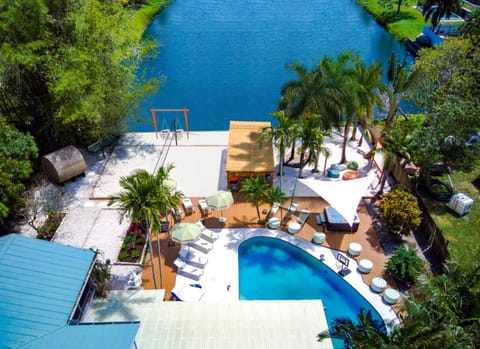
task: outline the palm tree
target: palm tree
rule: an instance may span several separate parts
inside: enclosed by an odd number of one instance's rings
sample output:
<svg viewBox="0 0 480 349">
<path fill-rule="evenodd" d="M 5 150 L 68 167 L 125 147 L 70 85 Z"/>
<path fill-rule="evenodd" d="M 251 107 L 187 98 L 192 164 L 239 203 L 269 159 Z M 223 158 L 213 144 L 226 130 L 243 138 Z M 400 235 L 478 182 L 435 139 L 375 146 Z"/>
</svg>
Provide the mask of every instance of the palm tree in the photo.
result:
<svg viewBox="0 0 480 349">
<path fill-rule="evenodd" d="M 321 148 L 323 141 L 323 133 L 319 130 L 318 125 L 320 117 L 316 114 L 311 114 L 310 116 L 301 118 L 299 121 L 298 131 L 298 135 L 301 139 L 300 156 L 300 162 L 298 178 L 302 178 L 302 170 L 306 163 L 305 160 L 305 154 L 308 150 L 310 153 L 309 160 L 310 162 L 312 157 L 318 159 L 318 153 Z"/>
<path fill-rule="evenodd" d="M 359 59 L 357 55 L 353 55 L 349 58 L 353 60 L 353 67 L 350 68 L 347 66 L 343 68 L 343 73 L 347 74 L 344 85 L 345 95 L 345 99 L 344 103 L 347 117 L 344 129 L 342 152 L 340 163 L 346 163 L 346 147 L 348 139 L 348 133 L 355 118 L 360 119 L 365 123 L 373 117 L 373 110 L 375 106 L 381 106 L 382 102 L 377 92 L 384 90 L 384 86 L 381 80 L 383 74 L 381 63 L 377 64 L 373 61 L 369 67 L 367 68 L 362 60 Z M 344 62 L 348 65 L 348 60 Z M 352 138 L 355 136 L 352 133 Z"/>
<path fill-rule="evenodd" d="M 158 198 L 156 194 L 158 186 L 154 177 L 145 170 L 141 169 L 126 177 L 121 177 L 120 182 L 123 192 L 117 196 L 110 198 L 108 205 L 118 204 L 120 209 L 131 217 L 132 221 L 137 222 L 145 222 L 147 229 L 146 235 L 152 266 L 152 273 L 155 288 L 157 288 L 157 280 L 155 271 L 153 249 L 151 239 L 152 230 L 159 230 L 161 226 L 160 218 L 161 212 Z"/>
<path fill-rule="evenodd" d="M 329 148 L 325 147 L 322 147 L 321 150 L 322 156 L 323 154 L 325 161 L 324 159 L 324 164 L 323 175 L 326 176 L 326 172 L 327 162 L 328 158 L 330 158 L 332 154 L 332 152 Z"/>
<path fill-rule="evenodd" d="M 380 136 L 380 140 L 375 141 L 381 141 L 386 133 L 389 129 L 394 121 L 397 113 L 400 109 L 400 104 L 406 92 L 415 82 L 420 72 L 416 70 L 410 71 L 404 62 L 403 65 L 397 61 L 395 53 L 393 51 L 389 60 L 389 64 L 387 73 L 388 85 L 386 91 L 383 95 L 384 102 L 386 105 L 387 113 L 385 119 L 385 124 Z"/>
<path fill-rule="evenodd" d="M 422 12 L 425 18 L 425 21 L 431 20 L 432 25 L 432 29 L 434 32 L 443 17 L 449 18 L 453 13 L 457 12 L 461 8 L 461 4 L 459 0 L 425 0 L 422 6 Z"/>
<path fill-rule="evenodd" d="M 173 170 L 174 166 L 173 164 L 169 164 L 167 167 L 161 166 L 158 170 L 154 178 L 156 182 L 157 189 L 157 193 L 156 193 L 160 212 L 164 213 L 166 222 L 166 226 L 168 227 L 168 213 L 171 209 L 179 206 L 183 196 L 182 192 L 165 185 L 166 182 L 169 177 L 171 171 Z M 157 242 L 158 262 L 160 274 L 160 288 L 163 284 L 163 274 L 162 276 L 163 269 L 161 263 L 161 244 L 159 234 L 159 230 L 157 230 Z"/>
<path fill-rule="evenodd" d="M 282 87 L 281 94 L 281 98 L 279 102 L 279 109 L 284 111 L 287 118 L 299 119 L 302 116 L 308 116 L 312 114 L 320 115 L 318 127 L 324 130 L 328 130 L 333 126 L 339 126 L 341 121 L 341 113 L 342 93 L 337 82 L 338 76 L 334 75 L 336 71 L 336 62 L 330 58 L 324 57 L 319 63 L 315 69 L 309 71 L 302 63 L 295 62 L 287 65 L 287 69 L 296 73 L 298 79 L 289 81 Z M 293 159 L 295 152 L 295 137 L 292 136 L 293 139 L 291 155 L 289 161 Z"/>
<path fill-rule="evenodd" d="M 278 149 L 279 155 L 279 160 L 280 190 L 282 189 L 282 185 L 283 167 L 286 149 L 292 141 L 292 136 L 294 133 L 294 129 L 295 121 L 292 119 L 286 117 L 284 111 L 277 111 L 270 114 L 277 119 L 278 123 L 277 127 L 272 127 L 264 128 L 259 139 L 259 145 L 261 146 L 267 142 L 274 142 L 274 143 Z"/>
<path fill-rule="evenodd" d="M 265 181 L 264 177 L 259 176 L 255 177 L 252 177 L 245 180 L 242 185 L 240 191 L 246 193 L 246 200 L 250 202 L 255 204 L 258 218 L 258 222 L 261 223 L 261 219 L 259 206 L 264 203 L 268 202 L 270 191 L 270 184 Z"/>
</svg>

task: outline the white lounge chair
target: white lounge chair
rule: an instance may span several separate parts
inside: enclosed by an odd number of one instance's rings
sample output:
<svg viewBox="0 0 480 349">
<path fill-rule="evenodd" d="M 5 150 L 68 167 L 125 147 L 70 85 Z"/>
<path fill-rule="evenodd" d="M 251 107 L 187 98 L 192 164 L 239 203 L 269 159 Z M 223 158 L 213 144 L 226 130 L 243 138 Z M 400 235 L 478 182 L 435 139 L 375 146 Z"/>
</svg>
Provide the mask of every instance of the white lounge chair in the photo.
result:
<svg viewBox="0 0 480 349">
<path fill-rule="evenodd" d="M 184 261 L 179 258 L 177 258 L 174 262 L 175 266 L 177 266 L 177 274 L 182 275 L 184 276 L 192 279 L 198 281 L 203 274 L 203 269 L 193 266 L 184 262 Z"/>
<path fill-rule="evenodd" d="M 210 214 L 211 214 L 211 209 L 208 205 L 205 199 L 201 199 L 203 200 L 199 200 L 199 204 L 201 211 L 202 215 L 206 216 Z"/>
<path fill-rule="evenodd" d="M 182 201 L 183 205 L 185 209 L 186 214 L 192 214 L 194 211 L 194 207 L 190 198 L 183 198 Z"/>
<path fill-rule="evenodd" d="M 307 210 L 302 210 L 298 216 L 296 220 L 301 226 L 303 226 L 307 220 L 311 212 Z"/>
<path fill-rule="evenodd" d="M 177 282 L 171 292 L 175 300 L 182 301 L 199 301 L 205 293 L 201 288 L 194 284 L 190 284 L 183 282 Z"/>
<path fill-rule="evenodd" d="M 180 258 L 185 262 L 199 268 L 204 268 L 206 264 L 207 262 L 208 264 L 208 259 L 207 255 L 197 250 L 186 247 L 188 246 L 182 245 L 181 250 L 180 248 L 179 254 Z"/>
<path fill-rule="evenodd" d="M 289 208 L 284 217 L 284 220 L 285 224 L 296 211 L 298 207 L 298 204 L 294 203 L 292 203 Z"/>
<path fill-rule="evenodd" d="M 174 217 L 176 222 L 180 221 L 185 218 L 185 213 L 181 207 L 175 207 L 171 209 L 171 211 Z"/>
<path fill-rule="evenodd" d="M 269 211 L 267 215 L 267 219 L 274 217 L 278 210 L 280 206 L 280 203 L 276 202 L 274 202 L 272 207 Z"/>
<path fill-rule="evenodd" d="M 211 242 L 207 241 L 201 237 L 197 240 L 195 242 L 189 243 L 189 246 L 200 251 L 201 252 L 206 253 L 210 252 L 213 248 L 213 244 Z"/>
<path fill-rule="evenodd" d="M 201 238 L 213 243 L 219 238 L 220 234 L 209 229 L 204 229 L 201 234 Z"/>
</svg>

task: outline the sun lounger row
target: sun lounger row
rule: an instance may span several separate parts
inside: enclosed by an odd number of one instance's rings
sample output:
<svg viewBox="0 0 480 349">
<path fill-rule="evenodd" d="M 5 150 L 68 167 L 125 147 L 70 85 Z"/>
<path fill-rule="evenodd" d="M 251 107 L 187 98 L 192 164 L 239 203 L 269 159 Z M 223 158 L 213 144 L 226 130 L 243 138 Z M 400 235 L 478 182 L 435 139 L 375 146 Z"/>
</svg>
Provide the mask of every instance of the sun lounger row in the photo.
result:
<svg viewBox="0 0 480 349">
<path fill-rule="evenodd" d="M 171 293 L 175 300 L 180 301 L 199 301 L 202 297 L 204 293 L 200 285 L 196 284 L 191 284 L 184 282 L 176 282 L 174 287 L 171 292 Z"/>
<path fill-rule="evenodd" d="M 206 254 L 201 252 L 197 250 L 184 245 L 180 248 L 179 254 L 179 258 L 180 258 L 186 263 L 199 268 L 204 268 L 208 261 L 208 258 Z"/>
<path fill-rule="evenodd" d="M 177 274 L 183 275 L 194 280 L 199 280 L 199 279 L 203 273 L 203 269 L 201 268 L 196 267 L 190 264 L 187 264 L 186 262 L 179 258 L 177 258 L 174 262 L 174 263 L 177 268 Z"/>
</svg>

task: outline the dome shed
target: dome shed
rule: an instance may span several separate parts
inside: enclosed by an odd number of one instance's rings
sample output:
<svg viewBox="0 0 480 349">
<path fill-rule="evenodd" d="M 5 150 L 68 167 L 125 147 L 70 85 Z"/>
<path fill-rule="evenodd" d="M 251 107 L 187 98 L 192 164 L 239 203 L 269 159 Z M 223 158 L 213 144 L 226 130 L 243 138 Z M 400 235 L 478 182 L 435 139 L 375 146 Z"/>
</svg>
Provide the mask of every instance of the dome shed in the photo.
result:
<svg viewBox="0 0 480 349">
<path fill-rule="evenodd" d="M 41 158 L 41 167 L 51 181 L 57 184 L 60 184 L 79 175 L 84 174 L 87 168 L 87 165 L 81 152 L 73 145 L 65 147 L 46 155 Z"/>
</svg>

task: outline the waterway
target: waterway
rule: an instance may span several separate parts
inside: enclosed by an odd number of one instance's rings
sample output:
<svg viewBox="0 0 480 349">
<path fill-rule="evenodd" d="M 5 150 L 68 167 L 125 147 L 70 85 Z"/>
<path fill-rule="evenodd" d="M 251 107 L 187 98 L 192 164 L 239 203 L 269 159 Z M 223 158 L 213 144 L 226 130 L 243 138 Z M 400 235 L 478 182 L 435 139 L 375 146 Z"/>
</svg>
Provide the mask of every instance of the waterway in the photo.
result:
<svg viewBox="0 0 480 349">
<path fill-rule="evenodd" d="M 133 117 L 129 128 L 135 131 L 153 131 L 150 108 L 189 108 L 189 129 L 194 130 L 227 130 L 229 120 L 273 120 L 269 113 L 276 110 L 282 85 L 296 76 L 284 69 L 286 64 L 296 60 L 311 68 L 325 55 L 334 57 L 345 50 L 356 50 L 368 65 L 372 60 L 384 62 L 384 71 L 392 50 L 401 58 L 406 56 L 405 48 L 353 0 L 246 0 L 242 1 L 222 0 L 173 0 L 169 6 L 152 21 L 145 34 L 158 43 L 158 54 L 155 58 L 145 61 L 141 68 L 149 76 L 166 78 L 158 93 L 147 98 Z M 157 118 L 158 128 L 171 128 L 175 118 L 178 128 L 185 128 L 182 113 L 158 113 Z"/>
</svg>

